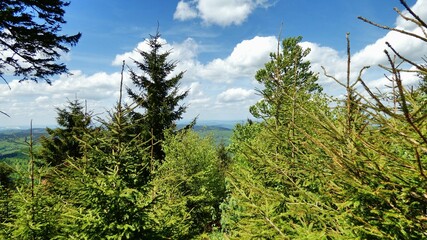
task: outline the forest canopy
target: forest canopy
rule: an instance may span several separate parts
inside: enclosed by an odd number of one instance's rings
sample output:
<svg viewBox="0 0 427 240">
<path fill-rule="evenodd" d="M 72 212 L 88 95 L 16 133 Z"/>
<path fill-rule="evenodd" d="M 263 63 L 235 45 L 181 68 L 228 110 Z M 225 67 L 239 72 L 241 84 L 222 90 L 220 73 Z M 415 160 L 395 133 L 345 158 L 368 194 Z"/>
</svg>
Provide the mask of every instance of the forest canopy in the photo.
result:
<svg viewBox="0 0 427 240">
<path fill-rule="evenodd" d="M 288 37 L 278 42 L 278 48 L 253 78 L 263 87 L 257 90 L 261 100 L 248 108 L 255 119 L 235 125 L 229 145 L 215 143 L 212 136 L 201 136 L 192 129 L 196 121 L 179 130 L 176 124 L 187 108 L 181 103 L 189 93 L 179 91 L 179 84 L 185 72 L 174 73 L 175 63 L 167 58 L 173 50 L 161 51 L 160 32 L 148 37 L 150 49 L 138 51 L 143 60 L 135 62 L 136 68 L 127 68 L 123 61 L 118 101 L 106 117 L 96 118 L 78 99 L 69 102 L 65 108 L 57 108 L 57 129 L 48 128 L 46 136 L 41 138 L 41 146 L 37 149 L 31 134 L 26 141 L 28 148 L 28 169 L 0 163 L 0 238 L 5 239 L 427 239 L 427 94 L 426 90 L 427 63 L 422 52 L 417 61 L 405 57 L 389 43 L 384 46 L 387 65 L 381 66 L 388 80 L 389 91 L 383 92 L 370 88 L 363 74 L 369 66 L 362 67 L 355 79 L 351 74 L 351 41 L 349 33 L 346 38 L 348 58 L 344 64 L 347 75 L 342 79 L 328 73 L 328 66 L 324 66 L 324 74 L 346 93 L 340 98 L 328 96 L 318 82 L 319 78 L 306 58 L 310 51 L 301 47 L 302 37 Z M 427 24 L 402 0 L 402 6 L 408 11 L 404 18 L 422 29 L 418 35 L 360 18 L 371 25 L 420 39 L 427 45 Z M 127 88 L 131 101 L 123 101 L 123 77 L 127 70 L 137 91 Z M 416 87 L 406 85 L 408 68 L 415 74 L 420 82 Z"/>
</svg>

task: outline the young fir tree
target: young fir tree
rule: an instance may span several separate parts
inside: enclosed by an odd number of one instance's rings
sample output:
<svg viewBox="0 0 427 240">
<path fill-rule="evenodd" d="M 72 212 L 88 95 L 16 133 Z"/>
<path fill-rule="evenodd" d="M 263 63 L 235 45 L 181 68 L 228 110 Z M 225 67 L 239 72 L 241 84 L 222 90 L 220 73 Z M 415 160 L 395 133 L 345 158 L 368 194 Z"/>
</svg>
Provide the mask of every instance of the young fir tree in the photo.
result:
<svg viewBox="0 0 427 240">
<path fill-rule="evenodd" d="M 133 116 L 133 120 L 137 127 L 138 132 L 145 131 L 151 133 L 155 143 L 152 150 L 154 159 L 164 160 L 164 153 L 161 146 L 161 141 L 164 140 L 164 130 L 175 127 L 175 121 L 181 119 L 186 107 L 179 105 L 179 101 L 183 100 L 187 96 L 187 92 L 180 92 L 178 88 L 180 79 L 182 79 L 184 72 L 181 72 L 174 76 L 170 76 L 176 66 L 176 62 L 172 62 L 167 59 L 171 51 L 162 52 L 162 44 L 159 32 L 155 35 L 150 37 L 147 42 L 151 49 L 149 52 L 139 51 L 143 59 L 142 62 L 134 61 L 137 66 L 142 72 L 141 74 L 134 70 L 130 70 L 131 78 L 138 91 L 128 88 L 128 94 L 139 107 L 143 109 L 143 113 L 134 112 Z"/>
<path fill-rule="evenodd" d="M 301 38 L 291 38 L 283 41 L 283 53 L 272 54 L 272 61 L 266 64 L 265 69 L 259 70 L 255 78 L 265 85 L 265 89 L 261 91 L 263 99 L 250 109 L 256 117 L 264 118 L 263 122 L 236 126 L 229 149 L 233 157 L 227 180 L 229 195 L 226 201 L 222 206 L 223 212 L 222 224 L 224 233 L 230 238 L 249 239 L 305 239 L 327 237 L 334 238 L 340 235 L 341 224 L 334 211 L 334 205 L 327 199 L 323 199 L 322 193 L 324 184 L 329 180 L 330 170 L 323 167 L 325 159 L 308 153 L 305 149 L 308 139 L 299 129 L 304 129 L 308 132 L 312 132 L 318 125 L 311 121 L 307 113 L 307 109 L 327 109 L 326 100 L 316 93 L 321 91 L 320 86 L 316 83 L 317 77 L 310 69 L 310 63 L 302 59 L 308 54 L 309 50 L 303 50 L 298 44 Z"/>
<path fill-rule="evenodd" d="M 281 115 L 280 112 L 285 108 L 291 110 L 295 108 L 296 98 L 304 99 L 308 99 L 311 93 L 322 92 L 322 87 L 316 83 L 318 78 L 316 74 L 310 70 L 310 62 L 304 59 L 309 53 L 311 49 L 303 49 L 299 44 L 303 37 L 291 37 L 283 40 L 281 52 L 273 53 L 270 54 L 271 61 L 265 64 L 265 68 L 261 69 L 257 72 L 255 78 L 265 88 L 259 91 L 263 98 L 254 106 L 250 108 L 251 112 L 255 117 L 262 118 L 275 118 L 275 121 L 283 121 L 285 117 L 293 116 L 291 114 Z"/>
<path fill-rule="evenodd" d="M 157 227 L 164 235 L 165 239 L 200 239 L 207 239 L 206 235 L 219 228 L 220 212 L 219 206 L 225 195 L 225 182 L 224 169 L 212 139 L 208 137 L 202 138 L 195 132 L 191 130 L 185 130 L 173 135 L 172 132 L 167 132 L 165 141 L 163 145 L 166 156 L 165 160 L 158 169 L 153 182 L 155 193 L 159 196 L 159 200 L 153 208 L 155 221 L 159 223 Z"/>
<path fill-rule="evenodd" d="M 39 154 L 40 158 L 45 160 L 50 166 L 57 166 L 64 163 L 67 158 L 79 158 L 83 156 L 83 154 L 79 140 L 83 137 L 84 134 L 90 130 L 91 118 L 89 114 L 85 112 L 84 106 L 83 106 L 79 100 L 69 101 L 67 107 L 62 109 L 57 107 L 57 114 L 58 112 L 57 121 L 59 127 L 54 129 L 46 128 L 49 136 L 42 136 L 40 141 L 41 141 L 42 148 Z"/>
<path fill-rule="evenodd" d="M 49 173 L 49 168 L 36 166 L 35 162 L 36 160 L 33 153 L 34 147 L 32 128 L 31 129 L 29 140 L 25 142 L 29 145 L 29 155 L 28 170 L 17 170 L 15 180 L 16 190 L 11 195 L 10 201 L 11 205 L 8 220 L 1 223 L 0 232 L 0 239 L 52 239 L 58 236 L 62 230 L 58 225 L 58 221 L 62 213 L 63 204 L 58 196 L 49 191 L 49 187 L 43 180 L 45 175 Z"/>
<path fill-rule="evenodd" d="M 100 131 L 94 131 L 87 134 L 83 141 L 86 150 L 84 156 L 76 161 L 70 161 L 65 168 L 60 169 L 60 177 L 64 179 L 61 188 L 67 190 L 66 197 L 68 212 L 61 224 L 65 232 L 64 238 L 69 239 L 160 239 L 160 234 L 154 230 L 159 228 L 156 223 L 151 220 L 150 213 L 156 198 L 151 192 L 152 164 L 149 145 L 140 134 L 132 136 L 125 135 L 133 127 L 129 121 L 130 109 L 119 106 L 114 113 L 110 114 L 108 120 L 101 122 Z"/>
</svg>

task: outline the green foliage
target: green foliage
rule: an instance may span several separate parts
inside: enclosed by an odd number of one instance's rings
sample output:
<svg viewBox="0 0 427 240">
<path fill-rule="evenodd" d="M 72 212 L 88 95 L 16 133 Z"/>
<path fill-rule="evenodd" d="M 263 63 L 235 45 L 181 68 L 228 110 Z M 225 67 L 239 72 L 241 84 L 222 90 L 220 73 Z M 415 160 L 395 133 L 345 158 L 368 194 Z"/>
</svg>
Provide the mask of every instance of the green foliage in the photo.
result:
<svg viewBox="0 0 427 240">
<path fill-rule="evenodd" d="M 29 129 L 23 130 L 11 129 L 13 130 L 0 130 L 0 161 L 8 164 L 13 167 L 18 168 L 27 168 L 28 158 L 28 145 L 26 144 L 29 134 Z M 44 129 L 38 128 L 40 129 L 33 129 L 33 138 L 35 142 L 34 147 L 36 149 L 40 147 L 40 145 L 38 141 L 40 137 L 46 134 Z"/>
<path fill-rule="evenodd" d="M 320 95 L 307 95 L 311 92 L 297 91 L 287 85 L 267 85 L 263 95 L 264 99 L 251 109 L 255 116 L 264 118 L 264 122 L 236 127 L 229 149 L 233 157 L 227 180 L 228 197 L 222 206 L 222 231 L 230 238 L 329 239 L 333 238 L 346 239 L 426 239 L 425 218 L 426 200 L 425 196 L 426 176 L 424 172 L 427 151 L 426 106 L 422 90 L 409 91 L 403 86 L 400 72 L 390 59 L 390 71 L 397 87 L 386 100 L 372 93 L 361 78 L 357 80 L 369 94 L 370 100 L 354 89 L 355 85 L 347 85 L 347 101 L 336 101 L 334 110 L 327 107 L 329 101 Z M 271 68 L 267 76 L 274 76 L 275 69 Z M 274 97 L 282 93 L 280 101 L 274 101 Z"/>
<path fill-rule="evenodd" d="M 342 214 L 336 211 L 336 207 L 329 196 L 325 195 L 325 184 L 331 180 L 332 171 L 324 167 L 327 160 L 321 155 L 315 155 L 307 154 L 304 149 L 305 143 L 292 143 L 297 150 L 292 154 L 291 142 L 279 132 L 275 130 L 274 124 L 264 123 L 254 123 L 236 127 L 232 142 L 229 148 L 233 157 L 232 163 L 227 178 L 227 188 L 229 192 L 226 202 L 222 205 L 223 215 L 222 222 L 223 230 L 230 239 L 249 239 L 253 238 L 282 239 L 288 239 L 335 238 L 339 237 L 350 238 L 355 237 L 350 233 L 345 233 L 341 230 L 345 225 Z"/>
<path fill-rule="evenodd" d="M 0 232 L 0 236 L 3 239 L 52 239 L 60 235 L 62 230 L 58 222 L 62 213 L 63 205 L 59 198 L 49 192 L 39 179 L 33 191 L 31 189 L 29 185 L 19 187 L 17 191 L 12 195 L 11 202 L 13 205 L 13 210 L 10 217 L 10 220 L 4 223 L 4 232 Z"/>
<path fill-rule="evenodd" d="M 293 103 L 298 99 L 306 99 L 310 97 L 309 93 L 321 92 L 322 88 L 316 83 L 317 79 L 317 75 L 310 70 L 310 62 L 303 59 L 309 54 L 310 49 L 303 50 L 301 46 L 297 45 L 302 41 L 301 37 L 283 39 L 282 46 L 282 52 L 272 53 L 270 55 L 271 61 L 265 64 L 265 68 L 258 71 L 255 76 L 256 80 L 264 86 L 264 89 L 259 91 L 263 98 L 254 106 L 250 108 L 251 113 L 258 118 L 262 118 L 275 117 L 277 122 L 291 114 L 279 115 L 284 108 L 294 107 Z"/>
<path fill-rule="evenodd" d="M 126 113 L 119 111 L 111 115 L 114 120 L 104 123 L 103 131 L 93 132 L 85 138 L 83 142 L 85 149 L 85 155 L 77 161 L 68 161 L 68 168 L 64 169 L 61 175 L 65 184 L 62 188 L 70 192 L 68 201 L 72 206 L 69 211 L 69 218 L 73 219 L 72 223 L 67 225 L 67 237 L 73 239 L 134 239 L 138 238 L 151 239 L 156 239 L 149 216 L 150 207 L 155 199 L 151 194 L 150 185 L 151 159 L 145 144 L 138 135 L 131 139 L 125 141 L 120 137 L 130 126 L 124 121 Z"/>
<path fill-rule="evenodd" d="M 14 174 L 14 169 L 10 166 L 9 165 L 2 162 L 0 162 L 0 224 L 7 221 L 10 217 L 11 210 L 11 206 L 10 195 L 15 185 L 12 176 L 13 172 Z M 2 229 L 1 226 L 0 229 Z"/>
<path fill-rule="evenodd" d="M 407 89 L 403 84 L 402 71 L 386 50 L 390 66 L 386 68 L 394 87 L 386 96 L 373 93 L 360 76 L 352 84 L 348 73 L 347 85 L 331 77 L 346 89 L 345 100 L 332 100 L 322 95 L 316 76 L 310 69 L 310 64 L 303 59 L 310 52 L 299 47 L 300 37 L 285 39 L 282 43 L 282 53 L 271 54 L 271 60 L 255 77 L 265 87 L 260 92 L 263 99 L 250 109 L 254 116 L 263 121 L 236 125 L 229 146 L 216 146 L 212 137 L 201 136 L 188 129 L 174 131 L 174 121 L 180 118 L 185 108 L 177 105 L 187 94 L 178 94 L 178 83 L 183 73 L 166 80 L 176 65 L 166 60 L 169 52 L 161 53 L 158 33 L 149 40 L 152 52 L 141 52 L 145 62 L 135 64 L 147 75 L 139 76 L 131 70 L 132 81 L 142 90 L 140 94 L 128 90 L 136 104 L 146 110 L 142 115 L 129 106 L 123 107 L 120 100 L 115 109 L 97 129 L 90 129 L 90 119 L 78 101 L 70 102 L 68 109 L 58 109 L 58 122 L 62 128 L 47 130 L 53 138 L 42 138 L 43 156 L 49 164 L 57 167 L 34 166 L 33 143 L 29 141 L 30 149 L 30 171 L 22 171 L 0 162 L 0 238 L 5 239 L 427 239 L 427 172 L 427 103 L 424 83 L 417 89 Z M 389 45 L 390 49 L 403 61 L 415 67 L 425 82 L 426 67 L 407 60 Z M 425 30 L 426 26 L 413 12 L 407 11 L 413 16 L 410 20 Z M 366 93 L 355 90 L 359 83 Z"/>
<path fill-rule="evenodd" d="M 188 130 L 175 134 L 168 133 L 163 145 L 166 156 L 164 163 L 161 165 L 154 180 L 155 192 L 160 199 L 153 209 L 154 216 L 166 238 L 179 239 L 191 239 L 195 238 L 203 233 L 208 233 L 215 229 L 219 228 L 220 213 L 219 206 L 225 195 L 224 167 L 217 153 L 212 138 L 202 138 L 195 132 Z"/>
<path fill-rule="evenodd" d="M 22 76 L 22 80 L 44 80 L 49 83 L 52 82 L 47 78 L 53 75 L 69 72 L 64 64 L 55 63 L 60 57 L 62 52 L 68 52 L 70 48 L 66 45 L 75 46 L 79 40 L 82 34 L 71 35 L 71 36 L 59 34 L 62 25 L 66 23 L 63 17 L 65 13 L 64 8 L 70 4 L 61 0 L 45 1 L 11 0 L 2 0 L 0 3 L 0 49 L 5 52 L 9 51 L 13 53 L 0 58 L 0 79 L 6 69 L 12 70 L 16 76 Z"/>
<path fill-rule="evenodd" d="M 51 239 L 59 235 L 62 230 L 58 225 L 58 221 L 62 213 L 62 204 L 58 196 L 49 192 L 47 182 L 43 179 L 51 169 L 43 167 L 35 168 L 33 163 L 35 159 L 31 159 L 28 165 L 33 167 L 26 169 L 9 169 L 9 186 L 0 190 L 5 190 L 2 195 L 2 203 L 6 203 L 1 207 L 6 206 L 1 210 L 6 210 L 3 215 L 0 224 L 0 238 L 5 239 Z M 32 153 L 32 143 L 30 139 L 29 146 L 30 156 Z"/>
<path fill-rule="evenodd" d="M 42 136 L 40 140 L 42 147 L 38 155 L 50 165 L 53 166 L 57 166 L 63 164 L 67 158 L 79 158 L 83 156 L 80 140 L 83 138 L 84 134 L 91 130 L 90 123 L 91 125 L 91 116 L 85 112 L 84 107 L 77 99 L 73 101 L 69 101 L 67 108 L 63 109 L 57 108 L 57 114 L 58 112 L 57 121 L 59 127 L 54 129 L 46 128 L 46 130 L 49 136 Z"/>
<path fill-rule="evenodd" d="M 159 32 L 148 40 L 148 44 L 151 48 L 150 52 L 138 51 L 143 58 L 143 62 L 134 61 L 137 66 L 143 72 L 140 76 L 135 70 L 130 70 L 130 75 L 133 82 L 140 92 L 135 92 L 128 87 L 128 93 L 131 98 L 137 105 L 143 109 L 144 113 L 133 112 L 133 121 L 136 128 L 136 132 L 150 132 L 157 144 L 153 146 L 153 152 L 155 159 L 163 160 L 165 156 L 161 146 L 161 142 L 164 138 L 164 130 L 175 127 L 175 121 L 181 119 L 186 107 L 179 105 L 179 102 L 187 96 L 187 92 L 181 93 L 179 90 L 179 82 L 183 77 L 184 72 L 181 72 L 175 76 L 168 78 L 170 73 L 175 69 L 177 63 L 168 61 L 169 51 L 161 52 L 162 45 Z"/>
</svg>

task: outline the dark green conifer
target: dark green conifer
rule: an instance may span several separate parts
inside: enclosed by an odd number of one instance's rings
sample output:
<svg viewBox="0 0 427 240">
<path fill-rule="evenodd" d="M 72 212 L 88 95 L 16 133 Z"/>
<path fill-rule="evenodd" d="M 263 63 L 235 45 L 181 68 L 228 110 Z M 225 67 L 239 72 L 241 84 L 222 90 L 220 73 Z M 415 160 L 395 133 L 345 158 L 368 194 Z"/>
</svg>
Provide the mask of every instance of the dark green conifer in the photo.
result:
<svg viewBox="0 0 427 240">
<path fill-rule="evenodd" d="M 68 101 L 68 105 L 65 109 L 57 108 L 58 115 L 57 118 L 58 128 L 46 128 L 49 135 L 41 137 L 42 148 L 39 154 L 41 159 L 43 159 L 52 166 L 56 166 L 64 163 L 67 158 L 79 158 L 83 156 L 81 146 L 79 141 L 90 128 L 91 120 L 90 114 L 86 113 L 83 105 L 77 100 L 72 101 Z"/>
<path fill-rule="evenodd" d="M 73 35 L 64 35 L 60 34 L 61 26 L 66 23 L 63 17 L 65 13 L 64 8 L 71 3 L 61 0 L 38 1 L 20 0 L 1 0 L 0 5 L 0 78 L 3 78 L 5 69 L 12 69 L 16 76 L 22 76 L 22 80 L 30 79 L 35 81 L 44 80 L 50 84 L 49 76 L 69 72 L 64 63 L 56 63 L 55 61 L 59 59 L 62 52 L 68 52 L 70 48 L 66 45 L 75 46 L 81 37 L 80 33 Z"/>
<path fill-rule="evenodd" d="M 142 72 L 141 75 L 138 71 L 130 70 L 131 78 L 138 91 L 128 88 L 128 93 L 138 106 L 143 109 L 143 113 L 133 112 L 133 120 L 137 127 L 137 131 L 141 132 L 145 131 L 152 134 L 155 143 L 152 150 L 154 159 L 164 160 L 164 153 L 161 146 L 161 141 L 164 140 L 164 130 L 175 127 L 175 121 L 181 119 L 186 107 L 178 104 L 187 96 L 187 92 L 179 92 L 179 82 L 183 77 L 184 72 L 181 72 L 176 75 L 171 76 L 176 66 L 176 62 L 167 60 L 171 51 L 162 52 L 162 45 L 159 32 L 155 35 L 150 37 L 147 41 L 151 49 L 149 52 L 139 51 L 143 59 L 143 62 L 134 61 L 137 66 Z"/>
</svg>

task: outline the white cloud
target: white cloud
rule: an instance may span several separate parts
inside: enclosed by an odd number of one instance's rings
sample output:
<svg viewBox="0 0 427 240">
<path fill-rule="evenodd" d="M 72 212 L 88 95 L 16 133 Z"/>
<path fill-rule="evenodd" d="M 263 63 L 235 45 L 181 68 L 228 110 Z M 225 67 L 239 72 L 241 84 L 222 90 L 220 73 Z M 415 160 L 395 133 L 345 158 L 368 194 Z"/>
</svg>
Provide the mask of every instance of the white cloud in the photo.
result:
<svg viewBox="0 0 427 240">
<path fill-rule="evenodd" d="M 384 73 L 388 73 L 383 69 L 378 67 L 379 64 L 389 66 L 388 61 L 384 52 L 385 48 L 393 59 L 395 54 L 389 49 L 385 43 L 389 42 L 396 51 L 401 55 L 415 62 L 423 62 L 422 58 L 427 52 L 427 45 L 422 41 L 416 38 L 393 31 L 390 31 L 373 43 L 366 46 L 351 56 L 351 81 L 355 81 L 360 70 L 365 66 L 370 66 L 372 67 L 363 74 L 363 78 L 368 82 L 368 86 L 382 90 L 388 89 L 385 85 L 390 85 L 389 81 L 384 77 Z M 319 66 L 324 66 L 329 74 L 342 82 L 346 81 L 347 61 L 347 57 L 344 53 L 340 53 L 331 48 L 308 42 L 302 42 L 301 46 L 311 48 L 311 52 L 306 59 L 311 61 L 313 71 L 319 72 L 320 83 L 326 84 L 334 81 L 324 76 L 323 71 Z M 424 33 L 414 23 L 405 20 L 399 16 L 396 21 L 396 28 L 405 30 L 409 32 L 424 36 Z M 416 4 L 411 9 L 419 15 L 421 19 L 427 19 L 427 0 L 418 0 Z M 403 84 L 410 85 L 419 80 L 412 74 L 401 74 L 405 80 Z M 335 88 L 331 85 L 324 88 L 330 94 L 336 95 L 343 89 Z M 408 12 L 403 11 L 403 14 L 408 15 Z M 397 63 L 402 62 L 398 58 Z"/>
<path fill-rule="evenodd" d="M 309 54 L 305 59 L 311 62 L 311 67 L 312 71 L 319 74 L 319 83 L 329 83 L 333 80 L 324 76 L 323 68 L 322 70 L 321 66 L 325 67 L 328 74 L 333 76 L 338 79 L 343 79 L 346 75 L 345 68 L 346 70 L 346 63 L 347 59 L 343 56 L 340 56 L 339 52 L 334 49 L 329 47 L 321 46 L 319 44 L 308 42 L 301 42 L 300 45 L 303 49 L 310 48 L 311 50 Z"/>
<path fill-rule="evenodd" d="M 164 39 L 160 37 L 159 42 L 164 45 L 160 50 L 162 54 L 167 51 L 171 52 L 167 60 L 173 61 L 177 61 L 177 66 L 175 70 L 172 74 L 177 74 L 178 72 L 185 71 L 195 65 L 194 59 L 197 55 L 198 51 L 198 45 L 192 38 L 188 38 L 181 43 L 174 43 L 170 44 Z M 138 46 L 131 51 L 116 55 L 115 59 L 112 61 L 112 65 L 117 66 L 122 65 L 122 62 L 125 61 L 127 65 L 132 67 L 135 69 L 136 65 L 134 64 L 134 60 L 140 62 L 144 61 L 142 55 L 141 57 L 140 51 L 148 52 L 151 50 L 147 39 L 137 44 Z"/>
<path fill-rule="evenodd" d="M 273 51 L 277 48 L 277 39 L 273 36 L 263 37 L 257 36 L 248 40 L 244 40 L 236 45 L 231 53 L 228 57 L 214 59 L 205 64 L 197 60 L 199 46 L 194 39 L 189 38 L 180 43 L 169 43 L 164 39 L 160 39 L 163 44 L 162 51 L 172 51 L 168 58 L 172 61 L 177 61 L 177 66 L 172 75 L 185 70 L 184 81 L 197 81 L 201 79 L 205 80 L 209 80 L 213 82 L 223 82 L 230 83 L 242 78 L 253 78 L 254 74 L 269 60 L 269 53 Z M 117 55 L 111 64 L 116 65 L 121 65 L 124 59 L 128 63 L 130 58 L 142 62 L 142 58 L 138 50 L 149 51 L 150 49 L 146 40 L 138 43 L 136 48 L 132 51 Z M 132 63 L 129 63 L 130 66 L 136 66 Z"/>
<path fill-rule="evenodd" d="M 211 98 L 207 97 L 203 98 L 191 99 L 188 101 L 188 104 L 192 106 L 197 105 L 199 105 L 208 106 L 211 100 Z"/>
<path fill-rule="evenodd" d="M 29 122 L 31 118 L 36 120 L 35 125 L 50 125 L 55 124 L 55 118 L 56 116 L 55 107 L 63 107 L 67 104 L 67 99 L 72 100 L 76 99 L 87 100 L 88 109 L 93 110 L 97 114 L 102 114 L 113 107 L 119 96 L 120 73 L 107 74 L 102 72 L 91 75 L 86 75 L 79 71 L 74 71 L 72 76 L 62 75 L 50 85 L 43 83 L 37 83 L 30 81 L 20 83 L 16 80 L 11 81 L 9 84 L 13 90 L 9 90 L 5 84 L 0 85 L 0 110 L 9 114 L 11 118 L 2 119 L 2 123 L 6 125 L 11 125 L 22 124 L 22 122 Z M 125 73 L 124 80 L 125 85 L 130 83 L 129 76 Z"/>
<path fill-rule="evenodd" d="M 139 51 L 148 52 L 151 50 L 149 44 L 148 45 L 149 40 L 145 39 L 144 41 L 138 43 L 136 48 L 134 49 L 130 52 L 124 52 L 126 53 L 116 55 L 115 59 L 113 60 L 112 65 L 117 66 L 121 66 L 123 61 L 124 61 L 129 65 L 133 65 L 133 61 L 136 60 L 136 61 L 140 61 L 143 59 Z M 159 43 L 160 43 L 164 45 L 162 49 L 164 51 L 166 51 L 170 49 L 170 45 L 166 45 L 166 40 L 162 38 L 159 38 Z"/>
<path fill-rule="evenodd" d="M 192 82 L 188 88 L 188 95 L 190 96 L 199 97 L 204 95 L 204 94 L 201 88 L 201 84 L 198 82 L 193 82 L 193 84 Z"/>
<path fill-rule="evenodd" d="M 255 9 L 261 7 L 268 7 L 269 3 L 268 0 L 203 0 L 185 1 L 181 0 L 178 4 L 174 16 L 175 19 L 184 20 L 192 19 L 198 16 L 202 19 L 205 24 L 214 24 L 222 26 L 237 25 L 242 24 Z"/>
<path fill-rule="evenodd" d="M 176 10 L 174 14 L 174 19 L 177 19 L 182 21 L 192 19 L 197 17 L 197 13 L 195 9 L 191 8 L 190 4 L 181 0 L 178 4 Z"/>
<path fill-rule="evenodd" d="M 411 7 L 412 11 L 416 13 L 419 17 L 425 21 L 426 21 L 427 13 L 427 0 L 417 0 L 415 4 Z M 415 30 L 418 26 L 412 22 L 408 21 L 403 18 L 399 16 L 396 20 L 396 24 L 395 25 L 400 27 L 401 28 L 411 31 Z M 412 17 L 408 11 L 404 10 L 403 12 L 402 10 L 402 14 L 409 17 Z"/>
<path fill-rule="evenodd" d="M 231 88 L 219 94 L 217 98 L 219 102 L 224 103 L 239 102 L 248 100 L 252 99 L 256 97 L 255 92 L 255 90 L 251 89 L 235 88 Z"/>
<path fill-rule="evenodd" d="M 224 59 L 215 59 L 203 66 L 199 71 L 201 75 L 210 80 L 216 82 L 229 82 L 229 83 L 241 78 L 253 78 L 257 70 L 263 67 L 263 66 L 269 59 L 269 54 L 274 51 L 277 46 L 277 40 L 274 36 L 264 37 L 257 36 L 249 40 L 244 40 L 236 46 L 228 57 Z"/>
<path fill-rule="evenodd" d="M 182 91 L 189 90 L 188 97 L 183 102 L 189 106 L 184 117 L 190 119 L 200 114 L 200 119 L 243 119 L 250 116 L 248 112 L 248 106 L 254 104 L 259 97 L 256 93 L 253 81 L 256 71 L 263 68 L 264 64 L 270 60 L 269 53 L 277 50 L 277 39 L 273 36 L 256 36 L 251 39 L 243 40 L 235 45 L 225 57 L 212 59 L 202 63 L 198 56 L 203 50 L 196 40 L 189 38 L 181 42 L 168 42 L 164 39 L 160 40 L 164 44 L 163 51 L 171 50 L 170 60 L 178 60 L 175 72 L 186 71 L 182 83 Z M 55 107 L 62 107 L 66 104 L 67 98 L 73 100 L 76 96 L 80 99 L 87 99 L 89 110 L 100 113 L 112 108 L 117 100 L 119 93 L 120 72 L 111 73 L 101 72 L 89 75 L 79 71 L 73 71 L 74 75 L 70 76 L 63 75 L 54 80 L 52 86 L 41 83 L 10 81 L 11 90 L 4 84 L 0 84 L 0 110 L 4 111 L 11 115 L 11 119 L 0 115 L 1 122 L 5 125 L 16 125 L 17 119 L 26 123 L 32 118 L 36 120 L 36 124 L 52 124 L 55 120 Z M 396 50 L 404 56 L 416 61 L 420 61 L 427 51 L 427 46 L 416 39 L 391 32 L 352 55 L 352 81 L 362 66 L 367 65 L 375 66 L 382 63 L 387 63 L 383 50 L 387 48 L 384 42 L 389 41 Z M 327 71 L 341 81 L 345 81 L 347 55 L 330 47 L 310 42 L 302 42 L 301 47 L 311 47 L 311 52 L 306 58 L 312 62 L 312 70 L 320 73 L 320 82 L 329 94 L 339 95 L 341 88 L 336 84 L 330 84 L 331 80 L 324 76 L 320 66 L 326 67 Z M 207 23 L 224 25 L 237 24 L 241 20 L 229 20 L 226 10 L 233 9 L 233 4 L 242 3 L 243 9 L 234 14 L 247 17 L 257 7 L 263 6 L 268 1 L 241 0 L 227 1 L 189 0 L 182 3 L 197 11 L 197 16 Z M 363 75 L 370 87 L 383 89 L 389 82 L 383 75 L 385 71 L 377 67 L 372 67 Z M 141 56 L 136 50 L 150 51 L 146 41 L 142 41 L 131 51 L 116 55 L 111 64 L 120 66 L 124 60 L 133 67 L 130 58 L 141 61 Z M 423 20 L 427 18 L 427 0 L 418 0 L 414 8 Z M 203 15 L 199 7 L 202 3 L 208 5 L 213 9 L 224 7 L 223 13 L 213 11 L 210 15 Z M 414 32 L 418 31 L 409 22 L 396 18 L 397 27 Z M 405 84 L 410 85 L 415 83 L 417 79 L 412 75 L 404 73 Z M 129 76 L 125 73 L 125 86 L 132 86 Z M 250 11 L 245 12 L 244 6 L 249 6 Z"/>
</svg>

